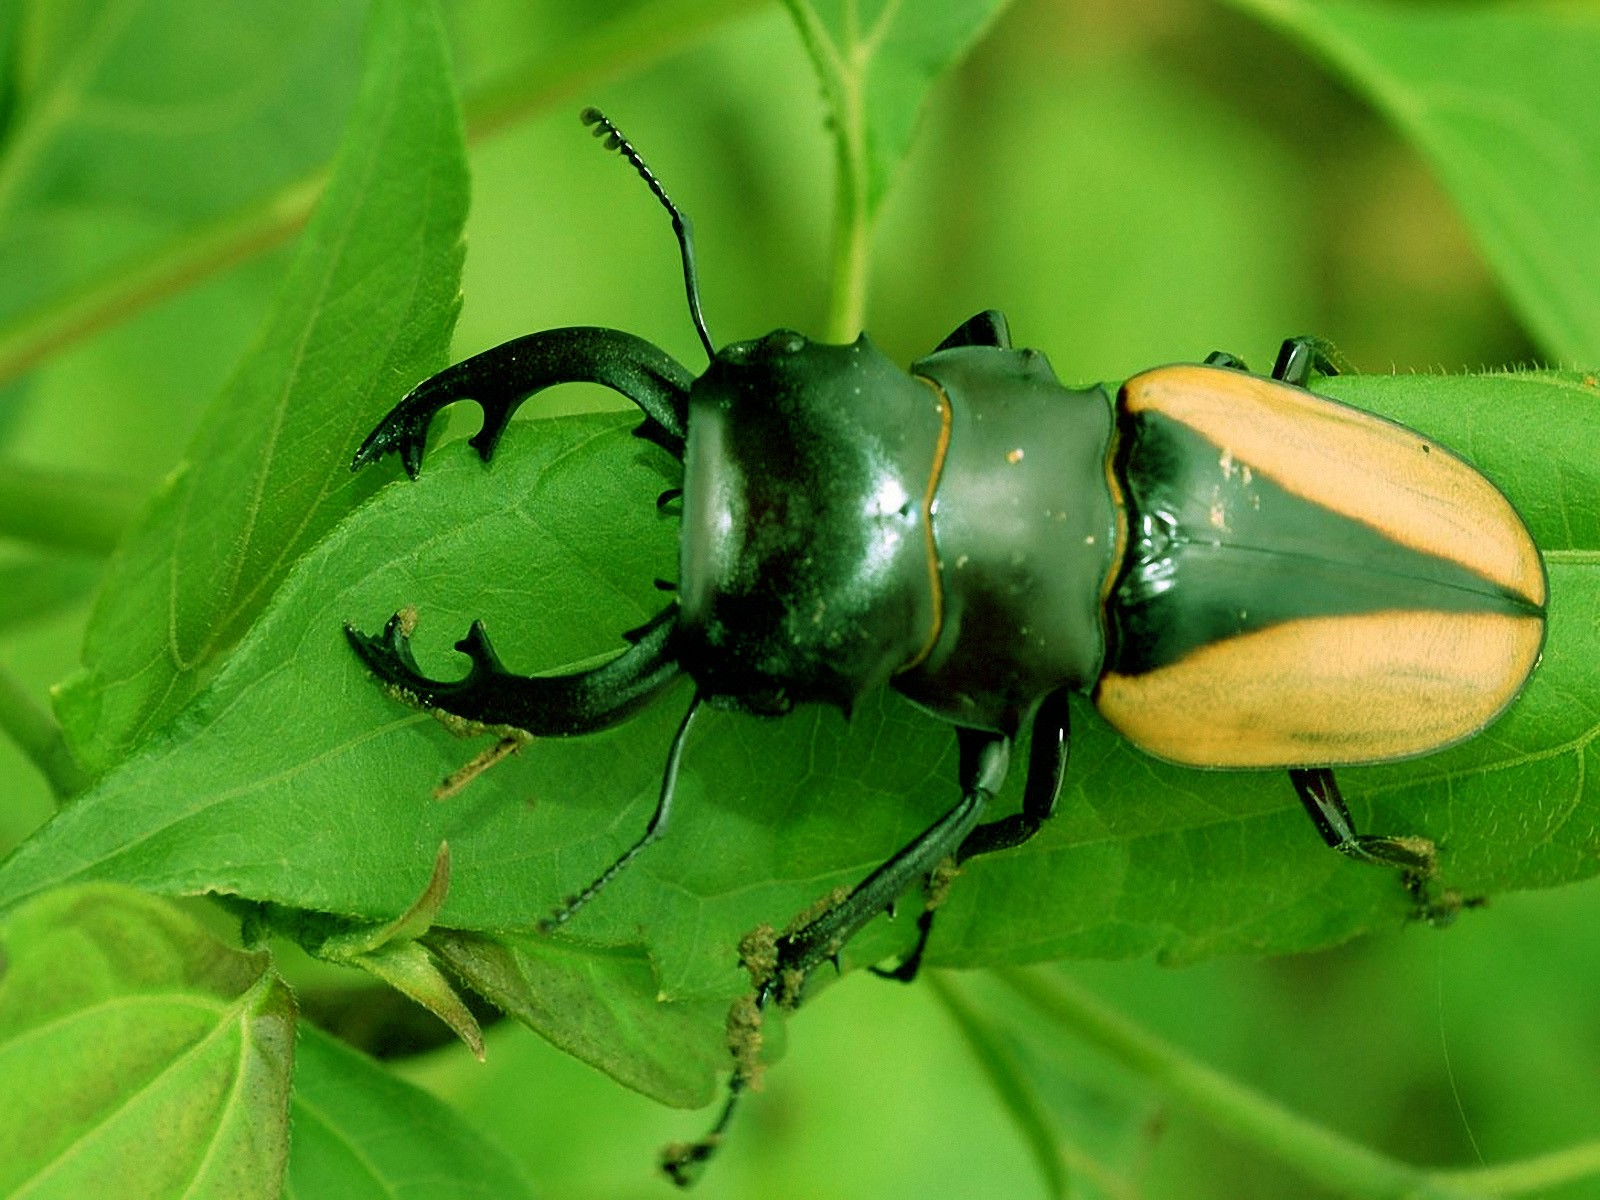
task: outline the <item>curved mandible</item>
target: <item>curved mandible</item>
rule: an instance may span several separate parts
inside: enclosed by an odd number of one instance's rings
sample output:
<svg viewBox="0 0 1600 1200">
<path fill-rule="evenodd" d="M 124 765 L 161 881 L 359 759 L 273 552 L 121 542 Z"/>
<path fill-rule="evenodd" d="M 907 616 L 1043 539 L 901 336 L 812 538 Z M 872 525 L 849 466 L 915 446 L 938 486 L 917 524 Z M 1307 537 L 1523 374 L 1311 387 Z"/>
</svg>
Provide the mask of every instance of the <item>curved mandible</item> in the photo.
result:
<svg viewBox="0 0 1600 1200">
<path fill-rule="evenodd" d="M 409 645 L 408 622 L 398 613 L 379 635 L 368 635 L 347 624 L 344 631 L 357 654 L 381 680 L 405 693 L 414 703 L 487 726 L 506 726 L 544 737 L 591 733 L 618 724 L 661 693 L 681 674 L 675 647 L 677 606 L 671 604 L 635 634 L 634 645 L 595 669 L 566 675 L 531 677 L 515 674 L 504 668 L 479 621 L 456 646 L 471 660 L 468 675 L 457 681 L 441 681 L 421 674 Z"/>
<path fill-rule="evenodd" d="M 457 400 L 472 399 L 483 410 L 483 426 L 469 441 L 487 462 L 513 413 L 527 398 L 556 383 L 593 381 L 633 399 L 648 417 L 639 433 L 682 459 L 686 429 L 688 392 L 694 377 L 673 358 L 646 340 L 621 331 L 599 327 L 571 327 L 538 332 L 517 338 L 453 365 L 419 384 L 397 404 L 370 433 L 352 459 L 352 471 L 398 452 L 409 477 L 418 476 L 430 421 L 437 412 Z"/>
</svg>

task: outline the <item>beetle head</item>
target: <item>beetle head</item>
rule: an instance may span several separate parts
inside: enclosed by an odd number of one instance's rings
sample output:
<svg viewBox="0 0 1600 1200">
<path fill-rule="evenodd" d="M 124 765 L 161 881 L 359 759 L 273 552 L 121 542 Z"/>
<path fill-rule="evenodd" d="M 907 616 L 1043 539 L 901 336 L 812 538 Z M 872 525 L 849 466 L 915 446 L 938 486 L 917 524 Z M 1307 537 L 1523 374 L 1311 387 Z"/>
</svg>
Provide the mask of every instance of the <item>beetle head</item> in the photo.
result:
<svg viewBox="0 0 1600 1200">
<path fill-rule="evenodd" d="M 708 699 L 748 711 L 779 714 L 801 701 L 823 701 L 848 709 L 856 698 L 914 662 L 930 643 L 938 618 L 927 510 L 942 443 L 942 400 L 934 389 L 893 364 L 863 336 L 851 345 L 816 344 L 789 330 L 723 348 L 691 389 L 681 539 L 677 656 Z"/>
</svg>

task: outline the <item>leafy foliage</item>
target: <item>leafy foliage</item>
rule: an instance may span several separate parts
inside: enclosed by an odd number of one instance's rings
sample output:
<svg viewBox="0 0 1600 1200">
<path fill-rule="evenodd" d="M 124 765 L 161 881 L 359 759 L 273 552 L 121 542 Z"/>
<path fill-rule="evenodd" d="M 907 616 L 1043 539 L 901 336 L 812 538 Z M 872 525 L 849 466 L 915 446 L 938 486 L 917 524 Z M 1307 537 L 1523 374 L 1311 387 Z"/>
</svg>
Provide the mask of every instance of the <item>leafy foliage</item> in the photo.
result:
<svg viewBox="0 0 1600 1200">
<path fill-rule="evenodd" d="M 1600 22 L 1591 8 L 1530 5 L 1512 6 L 1397 5 L 1361 0 L 1309 4 L 1303 0 L 1233 0 L 1241 8 L 1262 14 L 1331 62 L 1406 134 L 1430 160 L 1523 315 L 1551 353 L 1568 363 L 1600 363 L 1600 281 L 1589 267 L 1600 255 L 1600 225 L 1592 217 L 1600 207 L 1600 126 L 1591 117 L 1600 105 L 1600 83 L 1593 66 L 1600 54 Z"/>
<path fill-rule="evenodd" d="M 85 638 L 85 671 L 58 694 L 63 727 L 82 764 L 95 773 L 124 758 L 185 706 L 257 615 L 293 561 L 376 486 L 377 480 L 350 476 L 347 456 L 392 392 L 442 367 L 457 306 L 466 187 L 459 119 L 439 52 L 430 59 L 405 39 L 377 33 L 369 40 L 369 71 L 332 181 L 281 292 L 276 314 L 200 428 L 181 468 L 156 495 L 115 557 Z M 408 18 L 426 30 L 426 9 Z"/>
<path fill-rule="evenodd" d="M 288 1155 L 288 1089 L 294 1055 L 295 1002 L 265 953 L 244 953 L 220 945 L 163 901 L 119 887 L 60 889 L 12 911 L 0 927 L 0 951 L 7 968 L 0 980 L 0 1069 L 8 1083 L 7 1115 L 0 1125 L 0 1182 L 9 1194 L 60 1197 L 105 1194 L 276 1197 Z"/>
<path fill-rule="evenodd" d="M 296 1049 L 295 1084 L 290 1114 L 294 1136 L 283 1195 L 291 1200 L 327 1196 L 388 1198 L 514 1200 L 535 1195 L 518 1168 L 499 1147 L 487 1141 L 446 1105 L 314 1027 L 303 1025 Z"/>
<path fill-rule="evenodd" d="M 291 1113 L 290 1192 L 525 1194 L 515 1166 L 436 1102 L 307 1027 L 292 1044 L 293 1004 L 268 952 L 227 950 L 151 896 L 214 895 L 329 961 L 362 966 L 432 1008 L 477 1049 L 479 1028 L 454 988 L 462 982 L 568 1053 L 668 1105 L 704 1105 L 726 1060 L 723 1018 L 746 983 L 732 960 L 738 936 L 860 878 L 954 800 L 955 754 L 949 729 L 883 694 L 850 721 L 815 710 L 776 723 L 708 712 L 689 747 L 674 830 L 555 940 L 532 925 L 635 837 L 653 802 L 682 691 L 617 731 L 569 742 L 536 742 L 443 802 L 428 792 L 480 748 L 375 688 L 340 633 L 414 604 L 424 669 L 449 673 L 452 640 L 482 616 L 507 662 L 519 671 L 566 670 L 608 654 L 662 602 L 650 580 L 675 575 L 676 522 L 652 506 L 676 467 L 610 413 L 519 421 L 487 468 L 458 442 L 436 451 L 416 484 L 345 470 L 352 447 L 391 400 L 444 361 L 457 308 L 466 184 L 460 131 L 437 16 L 417 0 L 376 0 L 362 85 L 330 181 L 265 326 L 111 563 L 84 641 L 84 668 L 57 697 L 65 738 L 97 782 L 0 863 L 0 1073 L 33 1085 L 0 1123 L 0 1168 L 67 1194 L 90 1187 L 111 1162 L 137 1161 L 128 1182 L 158 1195 L 200 1158 L 197 1191 L 277 1194 Z M 229 55 L 160 80 L 144 66 L 167 29 L 153 8 L 73 1 L 0 22 L 0 268 L 0 373 L 47 345 L 82 291 L 144 271 L 173 235 L 283 200 L 332 148 L 303 113 L 350 103 L 349 74 L 327 69 L 353 6 L 312 30 L 310 8 L 230 28 Z M 1170 963 L 1315 949 L 1402 924 L 1409 905 L 1392 878 L 1325 852 L 1281 777 L 1183 771 L 1144 759 L 1082 710 L 1061 815 L 1026 848 L 972 864 L 942 911 L 930 961 L 962 967 L 1150 955 Z M 1593 453 L 1600 387 L 1583 371 L 1342 378 L 1323 390 L 1431 433 L 1495 478 L 1526 516 L 1550 568 L 1552 621 L 1544 661 L 1513 711 L 1479 739 L 1419 762 L 1340 773 L 1363 827 L 1435 837 L 1448 887 L 1473 897 L 1579 881 L 1600 868 L 1594 744 L 1600 725 L 1600 462 Z M 1240 2 L 1324 49 L 1430 155 L 1547 349 L 1596 360 L 1592 207 L 1599 148 L 1583 119 L 1589 22 L 1494 10 L 1399 10 L 1355 0 L 1320 7 Z M 842 187 L 834 328 L 852 334 L 864 305 L 867 242 L 931 84 L 968 50 L 1001 3 L 789 3 L 823 87 Z M 0 492 L 0 522 L 61 556 L 1 565 L 14 624 L 81 594 L 129 487 L 99 479 L 62 493 L 19 471 Z M 95 123 L 162 102 L 239 161 L 220 186 L 182 165 L 196 146 L 154 131 L 119 143 Z M 651 11 L 621 7 L 553 72 L 616 62 L 658 36 Z M 1050 1144 L 1038 1097 L 1010 1076 L 1016 1057 L 963 1008 L 961 1022 L 1002 1080 L 1038 1154 L 1085 1157 Z M 849 948 L 846 969 L 898 952 L 911 934 L 905 919 L 878 922 Z M 134 1077 L 158 1082 L 115 1122 L 62 1104 L 85 1088 L 110 1106 Z M 78 189 L 134 217 L 87 231 L 60 219 Z M 120 1001 L 166 989 L 179 997 L 133 1031 L 114 1025 Z M 720 0 L 671 10 L 708 26 L 743 6 Z M 1487 31 L 1505 53 L 1468 53 Z M 1121 300 L 1146 289 L 1118 274 Z"/>
</svg>

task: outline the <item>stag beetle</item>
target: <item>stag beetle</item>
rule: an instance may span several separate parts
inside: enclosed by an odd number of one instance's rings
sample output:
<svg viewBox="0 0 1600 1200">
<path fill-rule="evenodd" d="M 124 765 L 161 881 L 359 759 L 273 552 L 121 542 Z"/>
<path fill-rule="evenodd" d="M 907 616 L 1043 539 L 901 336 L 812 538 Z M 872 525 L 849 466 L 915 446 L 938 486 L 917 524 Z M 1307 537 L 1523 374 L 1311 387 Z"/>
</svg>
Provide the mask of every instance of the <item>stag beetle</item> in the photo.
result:
<svg viewBox="0 0 1600 1200">
<path fill-rule="evenodd" d="M 845 708 L 886 683 L 956 728 L 960 799 L 839 902 L 775 941 L 755 1001 L 794 1000 L 803 977 L 948 858 L 958 862 L 1023 844 L 1053 812 L 1068 758 L 1070 694 L 1086 693 L 1102 717 L 1139 748 L 1171 762 L 1206 768 L 1285 769 L 1324 842 L 1352 858 L 1397 869 L 1420 899 L 1436 862 L 1428 839 L 1357 832 L 1331 768 L 1425 754 L 1474 735 L 1507 708 L 1538 661 L 1546 624 L 1544 563 L 1519 516 L 1495 486 L 1456 456 L 1412 430 L 1307 391 L 1312 372 L 1336 373 L 1327 345 L 1309 337 L 1286 340 L 1269 380 L 1220 351 L 1201 364 L 1155 367 L 1117 386 L 1064 387 L 1040 352 L 1013 348 L 999 312 L 978 313 L 905 371 L 861 336 L 849 345 L 818 344 L 789 329 L 716 349 L 701 317 L 690 224 L 615 125 L 591 109 L 583 118 L 633 165 L 674 220 L 692 318 L 711 362 L 698 378 L 649 342 L 609 328 L 566 328 L 528 334 L 424 380 L 380 422 L 354 456 L 355 469 L 395 453 L 415 478 L 432 416 L 458 399 L 476 400 L 485 418 L 472 443 L 486 462 L 517 405 L 551 384 L 589 380 L 621 392 L 646 414 L 640 432 L 684 462 L 678 594 L 611 662 L 573 675 L 525 678 L 503 667 L 480 623 L 458 644 L 472 665 L 461 681 L 438 681 L 419 672 L 398 614 L 378 637 L 347 628 L 352 646 L 377 677 L 426 708 L 540 737 L 582 735 L 622 722 L 686 674 L 696 694 L 671 746 L 658 805 L 645 834 L 546 923 L 562 924 L 667 827 L 679 761 L 696 711 L 704 704 L 769 716 L 812 702 Z M 1021 811 L 983 822 L 1023 729 L 1032 734 Z M 732 1111 L 732 1098 L 713 1134 L 668 1165 L 680 1182 L 709 1153 Z M 919 918 L 917 943 L 887 975 L 912 977 L 933 924 L 931 906 Z"/>
</svg>

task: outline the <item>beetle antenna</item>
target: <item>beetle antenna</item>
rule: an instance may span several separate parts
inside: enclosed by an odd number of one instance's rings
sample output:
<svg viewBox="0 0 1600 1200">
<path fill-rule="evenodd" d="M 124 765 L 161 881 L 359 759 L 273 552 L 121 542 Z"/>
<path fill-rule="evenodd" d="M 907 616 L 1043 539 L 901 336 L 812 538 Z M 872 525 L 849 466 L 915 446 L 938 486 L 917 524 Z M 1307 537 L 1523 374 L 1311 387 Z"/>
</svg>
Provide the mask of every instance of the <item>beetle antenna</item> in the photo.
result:
<svg viewBox="0 0 1600 1200">
<path fill-rule="evenodd" d="M 645 833 L 609 865 L 595 880 L 579 893 L 569 897 L 536 927 L 540 933 L 548 934 L 563 925 L 612 881 L 638 854 L 664 834 L 669 823 L 682 755 L 694 718 L 701 707 L 701 697 L 697 692 L 682 719 L 671 744 L 661 782 L 657 805 Z"/>
<path fill-rule="evenodd" d="M 699 293 L 691 220 L 671 199 L 661 183 L 648 167 L 639 153 L 614 124 L 598 108 L 590 106 L 582 110 L 579 117 L 585 125 L 592 127 L 593 136 L 604 139 L 606 148 L 618 152 L 631 164 L 672 218 L 673 229 L 680 246 L 686 291 L 691 317 L 709 358 L 715 358 L 715 348 L 704 321 Z"/>
</svg>

